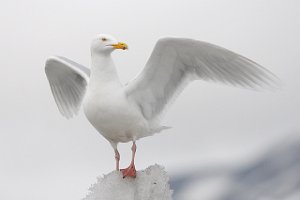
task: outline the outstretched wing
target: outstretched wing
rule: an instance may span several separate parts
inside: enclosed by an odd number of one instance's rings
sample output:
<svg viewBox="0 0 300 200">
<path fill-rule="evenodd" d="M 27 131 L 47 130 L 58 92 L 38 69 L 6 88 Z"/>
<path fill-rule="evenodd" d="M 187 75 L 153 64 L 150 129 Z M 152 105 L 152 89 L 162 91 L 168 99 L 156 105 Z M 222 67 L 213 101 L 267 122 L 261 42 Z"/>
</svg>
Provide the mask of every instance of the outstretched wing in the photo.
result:
<svg viewBox="0 0 300 200">
<path fill-rule="evenodd" d="M 126 90 L 129 99 L 135 102 L 140 108 L 145 118 L 149 120 L 157 118 L 171 101 L 178 95 L 187 84 L 193 80 L 200 79 L 210 81 L 215 81 L 248 88 L 256 88 L 274 84 L 277 78 L 270 72 L 258 64 L 244 57 L 233 52 L 218 46 L 204 42 L 189 39 L 177 38 L 163 38 L 158 41 L 146 65 L 142 71 L 135 79 L 128 83 Z"/>
<path fill-rule="evenodd" d="M 75 62 L 63 57 L 54 56 L 47 59 L 45 69 L 46 74 L 56 103 L 60 112 L 64 117 L 69 118 L 74 116 L 78 111 L 80 107 L 83 97 L 84 97 L 89 79 L 90 71 L 89 69 Z"/>
</svg>

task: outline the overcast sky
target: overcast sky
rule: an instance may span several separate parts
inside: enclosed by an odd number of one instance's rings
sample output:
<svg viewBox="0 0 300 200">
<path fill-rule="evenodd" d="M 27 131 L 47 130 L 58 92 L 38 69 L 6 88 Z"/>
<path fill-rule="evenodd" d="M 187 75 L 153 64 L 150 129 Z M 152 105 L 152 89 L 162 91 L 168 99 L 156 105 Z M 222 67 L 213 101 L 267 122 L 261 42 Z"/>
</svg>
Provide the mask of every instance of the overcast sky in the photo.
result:
<svg viewBox="0 0 300 200">
<path fill-rule="evenodd" d="M 85 196 L 88 187 L 95 182 L 96 176 L 112 171 L 115 165 L 113 151 L 109 144 L 88 122 L 82 112 L 75 119 L 67 120 L 60 115 L 53 99 L 44 71 L 45 58 L 51 55 L 61 55 L 87 66 L 90 62 L 89 44 L 92 38 L 98 33 L 108 33 L 129 45 L 129 51 L 118 51 L 113 54 L 121 79 L 124 83 L 134 77 L 144 65 L 158 38 L 166 36 L 175 36 L 192 38 L 209 42 L 222 46 L 245 56 L 261 64 L 277 75 L 283 82 L 283 88 L 275 92 L 258 92 L 198 81 L 192 84 L 183 92 L 171 108 L 165 118 L 164 123 L 173 128 L 161 134 L 138 141 L 138 149 L 136 163 L 137 169 L 143 169 L 152 164 L 157 163 L 165 166 L 168 171 L 215 165 L 237 165 L 249 162 L 271 146 L 288 137 L 300 137 L 300 85 L 300 58 L 299 54 L 300 40 L 300 3 L 296 0 L 249 0 L 245 1 L 233 0 L 162 1 L 158 0 L 145 1 L 131 0 L 122 1 L 108 0 L 74 0 L 46 1 L 30 0 L 25 1 L 9 0 L 2 0 L 0 8 L 1 75 L 0 152 L 0 199 L 31 199 L 79 199 Z M 120 145 L 121 167 L 128 166 L 130 159 L 130 144 Z"/>
</svg>

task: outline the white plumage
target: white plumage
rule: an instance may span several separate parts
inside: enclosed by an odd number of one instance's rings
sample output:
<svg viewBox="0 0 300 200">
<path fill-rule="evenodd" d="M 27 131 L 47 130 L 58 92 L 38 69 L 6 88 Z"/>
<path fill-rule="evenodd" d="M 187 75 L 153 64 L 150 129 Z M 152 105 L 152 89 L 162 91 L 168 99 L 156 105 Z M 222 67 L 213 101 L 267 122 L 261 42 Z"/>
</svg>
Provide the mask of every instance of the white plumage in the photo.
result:
<svg viewBox="0 0 300 200">
<path fill-rule="evenodd" d="M 211 44 L 191 39 L 175 38 L 163 38 L 158 41 L 145 67 L 135 79 L 124 86 L 120 81 L 110 53 L 116 49 L 126 49 L 127 45 L 123 43 L 118 43 L 116 39 L 108 35 L 100 34 L 92 41 L 91 50 L 91 70 L 66 58 L 60 57 L 51 57 L 47 60 L 45 70 L 57 105 L 62 115 L 69 118 L 76 114 L 82 103 L 86 117 L 91 123 L 113 146 L 117 155 L 117 143 L 122 142 L 134 141 L 138 139 L 161 131 L 167 127 L 161 126 L 161 117 L 168 106 L 183 89 L 189 83 L 195 80 L 203 80 L 219 82 L 236 86 L 254 89 L 275 84 L 278 79 L 273 74 L 258 64 L 242 56 L 221 47 Z"/>
<path fill-rule="evenodd" d="M 50 84 L 51 89 L 57 105 L 61 114 L 67 118 L 71 117 L 78 112 L 88 84 L 89 79 L 90 71 L 89 69 L 70 60 L 63 57 L 53 56 L 47 59 L 45 70 Z"/>
</svg>

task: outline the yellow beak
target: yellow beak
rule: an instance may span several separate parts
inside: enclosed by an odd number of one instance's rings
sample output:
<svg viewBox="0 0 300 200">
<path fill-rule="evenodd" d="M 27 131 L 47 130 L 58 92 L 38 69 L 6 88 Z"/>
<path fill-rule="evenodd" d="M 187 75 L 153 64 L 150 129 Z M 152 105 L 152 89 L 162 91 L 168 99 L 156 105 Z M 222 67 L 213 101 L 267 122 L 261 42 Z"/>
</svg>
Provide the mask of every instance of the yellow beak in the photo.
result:
<svg viewBox="0 0 300 200">
<path fill-rule="evenodd" d="M 116 49 L 121 49 L 125 50 L 128 49 L 128 45 L 124 43 L 120 42 L 116 44 L 112 44 L 111 46 L 112 46 Z"/>
</svg>

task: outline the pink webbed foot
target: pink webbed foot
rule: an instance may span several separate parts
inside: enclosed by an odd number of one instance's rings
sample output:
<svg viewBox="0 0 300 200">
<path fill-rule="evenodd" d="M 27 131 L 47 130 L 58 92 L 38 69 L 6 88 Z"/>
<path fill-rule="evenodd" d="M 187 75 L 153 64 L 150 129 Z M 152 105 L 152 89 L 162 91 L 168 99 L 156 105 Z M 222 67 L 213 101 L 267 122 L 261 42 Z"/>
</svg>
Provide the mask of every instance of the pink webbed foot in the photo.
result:
<svg viewBox="0 0 300 200">
<path fill-rule="evenodd" d="M 135 166 L 134 164 L 130 164 L 128 168 L 123 169 L 119 170 L 122 172 L 123 176 L 123 178 L 128 177 L 130 177 L 135 178 L 136 176 L 136 171 Z"/>
<path fill-rule="evenodd" d="M 132 159 L 131 163 L 128 168 L 124 169 L 121 169 L 122 175 L 123 173 L 123 178 L 128 177 L 130 177 L 135 178 L 136 176 L 136 171 L 134 163 L 134 160 L 137 146 L 136 148 L 136 145 L 134 140 L 133 143 L 131 150 L 132 150 Z"/>
</svg>

